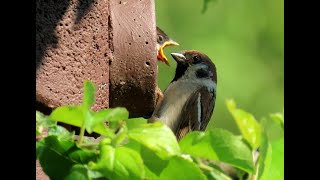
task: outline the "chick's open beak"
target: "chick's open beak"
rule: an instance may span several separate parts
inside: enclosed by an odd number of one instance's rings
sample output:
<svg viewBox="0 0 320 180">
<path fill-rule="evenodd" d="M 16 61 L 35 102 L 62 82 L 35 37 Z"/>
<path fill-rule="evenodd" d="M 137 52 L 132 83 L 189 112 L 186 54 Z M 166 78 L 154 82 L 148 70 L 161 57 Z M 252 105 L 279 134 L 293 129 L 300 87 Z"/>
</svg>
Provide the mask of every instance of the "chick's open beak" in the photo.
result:
<svg viewBox="0 0 320 180">
<path fill-rule="evenodd" d="M 169 66 L 169 62 L 167 58 L 164 53 L 164 48 L 168 46 L 176 46 L 180 45 L 176 42 L 172 40 L 168 40 L 170 41 L 166 41 L 162 46 L 161 45 L 158 51 L 157 59 L 163 62 Z"/>
</svg>

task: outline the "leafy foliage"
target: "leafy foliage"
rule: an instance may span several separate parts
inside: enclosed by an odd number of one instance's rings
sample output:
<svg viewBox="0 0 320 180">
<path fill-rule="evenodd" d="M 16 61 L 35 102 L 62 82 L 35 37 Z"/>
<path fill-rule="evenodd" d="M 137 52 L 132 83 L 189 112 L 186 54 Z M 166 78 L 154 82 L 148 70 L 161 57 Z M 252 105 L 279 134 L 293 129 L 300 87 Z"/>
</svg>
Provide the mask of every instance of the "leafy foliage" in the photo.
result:
<svg viewBox="0 0 320 180">
<path fill-rule="evenodd" d="M 206 158 L 212 160 L 218 160 L 227 163 L 244 170 L 251 173 L 254 171 L 253 162 L 250 149 L 242 140 L 233 135 L 229 132 L 225 130 L 219 129 L 216 129 L 205 132 L 192 132 L 188 134 L 179 142 L 183 152 L 194 156 Z"/>
<path fill-rule="evenodd" d="M 234 169 L 240 175 L 246 174 L 259 179 L 283 179 L 283 137 L 273 142 L 269 142 L 263 126 L 249 113 L 235 107 L 235 103 L 231 100 L 227 101 L 227 105 L 238 125 L 242 134 L 240 136 L 223 129 L 214 129 L 204 132 L 192 132 L 188 134 L 179 142 L 169 128 L 161 122 L 149 123 L 143 118 L 130 118 L 127 110 L 122 107 L 106 109 L 96 112 L 91 111 L 91 107 L 94 103 L 94 95 L 95 87 L 87 80 L 84 84 L 84 95 L 82 104 L 78 106 L 64 106 L 56 108 L 49 116 L 45 116 L 39 112 L 36 112 L 37 128 L 37 135 L 41 134 L 44 128 L 48 128 L 48 135 L 40 140 L 36 144 L 37 157 L 45 173 L 52 179 L 162 179 L 230 179 L 229 174 L 222 166 L 214 165 L 214 162 L 219 162 Z M 56 123 L 61 122 L 73 125 L 81 128 L 79 136 L 75 136 L 74 132 L 70 132 Z M 83 135 L 86 130 L 89 134 L 95 132 L 103 136 L 99 141 L 93 141 Z M 272 116 L 283 127 L 283 115 Z M 257 148 L 260 148 L 260 156 L 255 163 L 253 155 Z"/>
</svg>

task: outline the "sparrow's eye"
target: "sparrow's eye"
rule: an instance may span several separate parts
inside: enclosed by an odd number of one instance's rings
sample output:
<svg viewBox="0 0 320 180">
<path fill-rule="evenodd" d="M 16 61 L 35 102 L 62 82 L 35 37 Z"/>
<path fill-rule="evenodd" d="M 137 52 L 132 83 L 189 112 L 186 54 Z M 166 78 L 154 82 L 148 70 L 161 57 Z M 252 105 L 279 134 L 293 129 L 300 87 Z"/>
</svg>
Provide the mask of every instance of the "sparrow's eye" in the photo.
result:
<svg viewBox="0 0 320 180">
<path fill-rule="evenodd" d="M 200 62 L 201 60 L 200 56 L 193 56 L 193 63 L 196 64 Z"/>
<path fill-rule="evenodd" d="M 160 34 L 158 37 L 158 41 L 161 42 L 163 41 L 163 38 Z"/>
</svg>

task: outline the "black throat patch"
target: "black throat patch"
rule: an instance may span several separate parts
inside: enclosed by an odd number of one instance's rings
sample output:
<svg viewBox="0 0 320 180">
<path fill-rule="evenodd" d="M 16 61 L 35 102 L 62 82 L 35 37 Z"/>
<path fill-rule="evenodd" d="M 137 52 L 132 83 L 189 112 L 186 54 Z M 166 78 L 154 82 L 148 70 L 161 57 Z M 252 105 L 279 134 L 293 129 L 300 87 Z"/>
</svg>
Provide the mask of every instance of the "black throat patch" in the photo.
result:
<svg viewBox="0 0 320 180">
<path fill-rule="evenodd" d="M 173 80 L 171 82 L 177 81 L 177 80 L 183 76 L 188 67 L 188 66 L 178 63 L 177 66 L 175 76 Z"/>
</svg>

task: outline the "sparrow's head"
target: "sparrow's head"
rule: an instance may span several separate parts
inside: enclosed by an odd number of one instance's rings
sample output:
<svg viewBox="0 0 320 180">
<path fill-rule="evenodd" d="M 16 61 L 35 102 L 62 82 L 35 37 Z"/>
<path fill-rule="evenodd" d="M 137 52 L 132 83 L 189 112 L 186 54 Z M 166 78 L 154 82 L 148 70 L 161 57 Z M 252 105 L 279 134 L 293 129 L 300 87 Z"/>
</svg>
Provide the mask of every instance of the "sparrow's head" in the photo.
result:
<svg viewBox="0 0 320 180">
<path fill-rule="evenodd" d="M 168 46 L 175 46 L 179 45 L 178 43 L 174 41 L 158 27 L 157 28 L 157 59 L 163 62 L 168 65 L 169 65 L 169 62 L 164 53 L 164 48 Z"/>
<path fill-rule="evenodd" d="M 216 68 L 214 64 L 208 56 L 201 52 L 194 50 L 185 50 L 187 51 L 182 51 L 178 53 L 171 53 L 172 57 L 174 58 L 177 63 L 176 73 L 174 79 L 171 81 L 176 81 L 179 79 L 198 80 L 207 79 L 211 79 L 216 85 L 217 81 L 217 77 Z"/>
</svg>

